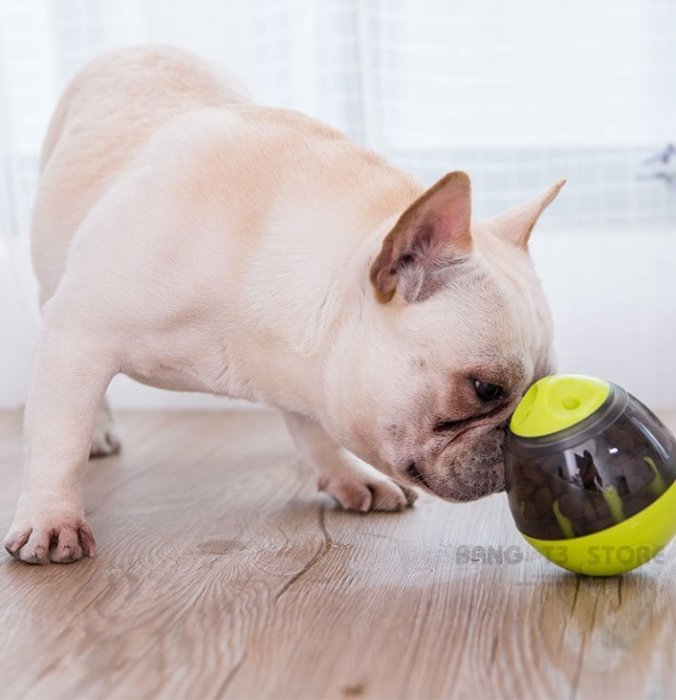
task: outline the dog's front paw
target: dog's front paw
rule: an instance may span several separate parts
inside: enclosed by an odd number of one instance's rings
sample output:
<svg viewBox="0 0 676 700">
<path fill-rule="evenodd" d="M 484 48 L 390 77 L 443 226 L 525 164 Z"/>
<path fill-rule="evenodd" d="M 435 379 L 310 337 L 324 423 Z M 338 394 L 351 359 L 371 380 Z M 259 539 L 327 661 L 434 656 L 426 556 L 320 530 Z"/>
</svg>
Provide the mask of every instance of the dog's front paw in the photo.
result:
<svg viewBox="0 0 676 700">
<path fill-rule="evenodd" d="M 22 497 L 17 510 L 17 514 L 4 543 L 6 550 L 15 558 L 30 564 L 63 563 L 75 562 L 85 556 L 92 557 L 95 553 L 95 539 L 85 519 L 82 507 L 78 502 L 53 502 L 58 499 L 51 499 L 47 505 L 44 498 L 28 499 Z"/>
<path fill-rule="evenodd" d="M 413 504 L 418 496 L 416 492 L 409 488 L 398 484 L 386 477 L 347 474 L 320 480 L 318 484 L 319 489 L 330 495 L 346 510 L 365 512 L 372 511 L 400 511 Z"/>
</svg>

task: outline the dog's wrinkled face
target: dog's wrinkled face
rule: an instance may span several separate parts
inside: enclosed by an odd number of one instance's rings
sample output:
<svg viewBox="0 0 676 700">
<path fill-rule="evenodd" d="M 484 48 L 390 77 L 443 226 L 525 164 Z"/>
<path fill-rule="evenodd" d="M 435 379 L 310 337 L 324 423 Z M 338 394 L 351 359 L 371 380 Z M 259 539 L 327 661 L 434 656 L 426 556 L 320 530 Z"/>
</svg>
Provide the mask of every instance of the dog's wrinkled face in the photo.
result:
<svg viewBox="0 0 676 700">
<path fill-rule="evenodd" d="M 460 501 L 472 500 L 504 488 L 504 455 L 507 421 L 527 387 L 536 379 L 553 371 L 550 356 L 550 328 L 545 309 L 527 308 L 535 295 L 541 295 L 533 280 L 515 288 L 500 284 L 492 275 L 467 269 L 467 282 L 425 302 L 429 308 L 419 309 L 421 327 L 411 319 L 398 318 L 398 329 L 415 334 L 416 340 L 402 358 L 397 381 L 390 376 L 391 408 L 381 405 L 378 409 L 375 431 L 379 436 L 379 450 L 395 477 L 428 489 L 445 498 Z M 430 329 L 425 335 L 423 325 Z"/>
<path fill-rule="evenodd" d="M 462 173 L 451 173 L 406 210 L 385 241 L 369 272 L 376 297 L 350 363 L 351 385 L 344 393 L 351 440 L 364 458 L 399 481 L 423 487 L 444 498 L 463 502 L 504 489 L 504 453 L 507 421 L 527 387 L 538 378 L 552 372 L 551 325 L 548 309 L 525 246 L 536 219 L 564 183 L 559 183 L 537 200 L 485 223 L 471 222 L 469 179 Z"/>
</svg>

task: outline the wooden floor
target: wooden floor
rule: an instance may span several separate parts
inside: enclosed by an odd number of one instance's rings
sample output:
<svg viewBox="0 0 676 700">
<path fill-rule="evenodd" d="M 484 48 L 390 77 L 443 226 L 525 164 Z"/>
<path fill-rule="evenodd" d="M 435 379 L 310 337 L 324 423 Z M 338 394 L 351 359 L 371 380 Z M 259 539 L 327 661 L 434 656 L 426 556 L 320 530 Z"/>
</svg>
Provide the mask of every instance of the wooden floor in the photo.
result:
<svg viewBox="0 0 676 700">
<path fill-rule="evenodd" d="M 676 547 L 635 573 L 608 580 L 586 579 L 562 572 L 526 548 L 512 524 L 504 494 L 459 507 L 425 496 L 407 513 L 354 515 L 342 512 L 316 493 L 306 471 L 297 462 L 280 418 L 269 413 L 123 414 L 124 453 L 118 457 L 91 462 L 86 481 L 86 505 L 100 551 L 95 559 L 67 566 L 29 567 L 4 557 L 0 564 L 0 698 L 13 698 L 391 698 L 676 698 Z M 19 414 L 0 414 L 0 523 L 4 530 L 10 521 L 20 479 L 21 446 Z"/>
</svg>

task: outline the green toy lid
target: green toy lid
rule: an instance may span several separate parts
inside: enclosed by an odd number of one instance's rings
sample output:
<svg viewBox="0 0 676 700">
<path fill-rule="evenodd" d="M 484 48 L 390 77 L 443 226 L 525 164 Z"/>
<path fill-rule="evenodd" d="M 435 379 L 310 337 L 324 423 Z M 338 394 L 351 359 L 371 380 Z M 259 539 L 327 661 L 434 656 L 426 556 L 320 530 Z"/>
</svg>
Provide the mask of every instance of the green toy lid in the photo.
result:
<svg viewBox="0 0 676 700">
<path fill-rule="evenodd" d="M 611 385 L 601 379 L 580 375 L 553 375 L 541 379 L 531 386 L 520 402 L 510 421 L 510 430 L 519 437 L 534 438 L 551 435 L 571 427 L 583 421 L 600 408 L 609 396 L 611 389 Z"/>
</svg>

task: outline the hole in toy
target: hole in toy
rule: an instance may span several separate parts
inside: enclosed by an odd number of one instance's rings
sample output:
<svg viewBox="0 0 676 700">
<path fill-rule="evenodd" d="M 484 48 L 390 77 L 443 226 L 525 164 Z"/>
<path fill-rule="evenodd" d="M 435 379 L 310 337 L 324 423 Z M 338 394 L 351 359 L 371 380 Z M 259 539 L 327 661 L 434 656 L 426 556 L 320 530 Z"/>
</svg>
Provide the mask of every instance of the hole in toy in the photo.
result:
<svg viewBox="0 0 676 700">
<path fill-rule="evenodd" d="M 563 399 L 562 402 L 563 407 L 567 410 L 574 410 L 580 407 L 580 400 L 576 397 L 570 396 Z"/>
</svg>

